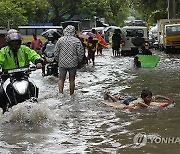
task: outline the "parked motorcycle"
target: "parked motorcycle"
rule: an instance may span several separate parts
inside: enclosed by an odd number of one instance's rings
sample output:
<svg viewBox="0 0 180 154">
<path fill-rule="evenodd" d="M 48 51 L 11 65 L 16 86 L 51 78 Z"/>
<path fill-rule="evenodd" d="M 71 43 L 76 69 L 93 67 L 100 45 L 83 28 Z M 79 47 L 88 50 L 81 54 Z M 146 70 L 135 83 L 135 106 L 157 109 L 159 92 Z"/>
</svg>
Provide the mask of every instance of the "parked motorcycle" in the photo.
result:
<svg viewBox="0 0 180 154">
<path fill-rule="evenodd" d="M 3 108 L 3 112 L 9 111 L 8 110 L 8 108 L 10 108 L 13 106 L 23 102 L 27 100 L 29 100 L 33 102 L 37 102 L 38 94 L 39 91 L 37 87 L 34 83 L 29 77 L 29 75 L 31 72 L 36 70 L 36 68 L 34 67 L 22 67 L 24 68 L 19 68 L 5 71 L 1 74 L 0 78 L 2 86 L 2 89 L 4 94 L 1 99 L 0 102 L 1 102 L 0 106 Z"/>
<path fill-rule="evenodd" d="M 55 43 L 52 43 L 51 41 L 48 41 L 47 45 L 46 43 L 46 47 L 42 55 L 43 59 L 44 57 L 45 64 L 42 70 L 42 75 L 45 76 L 50 76 L 52 75 L 56 77 L 58 76 L 58 65 L 57 61 L 55 61 L 54 53 L 55 49 Z"/>
</svg>

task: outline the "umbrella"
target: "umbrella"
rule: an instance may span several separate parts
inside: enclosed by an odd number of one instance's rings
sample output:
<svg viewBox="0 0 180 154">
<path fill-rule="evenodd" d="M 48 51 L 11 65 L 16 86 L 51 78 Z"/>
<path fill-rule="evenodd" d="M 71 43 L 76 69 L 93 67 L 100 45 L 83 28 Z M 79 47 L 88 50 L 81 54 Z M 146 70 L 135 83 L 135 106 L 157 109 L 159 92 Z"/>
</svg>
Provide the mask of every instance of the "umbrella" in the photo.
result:
<svg viewBox="0 0 180 154">
<path fill-rule="evenodd" d="M 61 36 L 60 32 L 56 29 L 49 29 L 47 30 L 41 34 L 41 35 L 47 39 L 48 37 L 48 35 L 53 35 L 54 38 L 59 38 Z"/>
<path fill-rule="evenodd" d="M 86 36 L 87 35 L 90 37 L 95 38 L 96 36 L 97 35 L 91 32 L 87 32 Z"/>
</svg>

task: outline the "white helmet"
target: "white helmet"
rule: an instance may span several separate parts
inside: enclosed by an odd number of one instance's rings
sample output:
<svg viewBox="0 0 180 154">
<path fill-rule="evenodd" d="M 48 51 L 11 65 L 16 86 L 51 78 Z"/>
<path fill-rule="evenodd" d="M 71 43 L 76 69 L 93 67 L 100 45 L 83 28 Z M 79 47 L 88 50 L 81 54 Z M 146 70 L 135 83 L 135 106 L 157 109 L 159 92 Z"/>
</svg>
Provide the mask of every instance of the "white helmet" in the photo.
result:
<svg viewBox="0 0 180 154">
<path fill-rule="evenodd" d="M 12 41 L 16 41 L 16 40 L 21 42 L 22 40 L 21 34 L 19 32 L 15 31 L 14 32 L 12 31 L 9 32 L 8 30 L 6 37 L 6 41 L 8 42 Z"/>
</svg>

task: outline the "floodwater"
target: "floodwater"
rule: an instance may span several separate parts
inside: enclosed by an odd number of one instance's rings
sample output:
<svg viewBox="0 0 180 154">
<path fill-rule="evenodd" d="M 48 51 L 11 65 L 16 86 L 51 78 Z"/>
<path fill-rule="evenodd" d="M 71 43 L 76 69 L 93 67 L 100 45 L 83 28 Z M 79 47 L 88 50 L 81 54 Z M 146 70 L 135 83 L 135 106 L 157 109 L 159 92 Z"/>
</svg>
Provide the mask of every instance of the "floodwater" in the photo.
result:
<svg viewBox="0 0 180 154">
<path fill-rule="evenodd" d="M 102 56 L 97 56 L 95 62 L 94 68 L 91 62 L 88 67 L 83 68 L 77 72 L 76 85 L 76 94 L 74 98 L 69 97 L 68 80 L 66 80 L 64 89 L 65 95 L 60 98 L 58 94 L 57 79 L 53 77 L 48 77 L 42 78 L 40 69 L 32 73 L 31 77 L 40 89 L 39 101 L 39 105 L 32 107 L 33 111 L 30 117 L 26 118 L 28 111 L 22 111 L 22 109 L 27 109 L 23 104 L 19 104 L 20 111 L 15 110 L 2 116 L 0 124 L 0 153 L 7 154 L 61 154 L 110 154 L 138 154 L 142 153 L 155 154 L 178 154 L 180 150 L 180 135 L 179 131 L 180 123 L 180 95 L 179 91 L 180 83 L 180 55 L 167 55 L 158 51 L 153 51 L 154 54 L 158 54 L 161 58 L 156 68 L 140 69 L 133 68 L 133 57 L 111 57 L 111 50 L 104 50 Z M 116 109 L 102 104 L 103 96 L 104 91 L 110 91 L 115 94 L 130 96 L 139 96 L 142 89 L 147 88 L 152 91 L 154 95 L 159 94 L 172 98 L 176 103 L 176 107 L 172 106 L 167 108 L 155 109 L 130 110 Z M 29 118 L 31 122 L 27 122 Z"/>
</svg>

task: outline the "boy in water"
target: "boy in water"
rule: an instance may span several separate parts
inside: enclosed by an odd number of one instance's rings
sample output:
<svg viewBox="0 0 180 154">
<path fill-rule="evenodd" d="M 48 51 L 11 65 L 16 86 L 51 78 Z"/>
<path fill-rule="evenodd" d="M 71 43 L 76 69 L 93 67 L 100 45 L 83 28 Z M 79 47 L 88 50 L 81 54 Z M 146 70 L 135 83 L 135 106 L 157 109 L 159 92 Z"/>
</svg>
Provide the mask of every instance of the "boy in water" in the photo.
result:
<svg viewBox="0 0 180 154">
<path fill-rule="evenodd" d="M 127 99 L 120 97 L 115 97 L 109 94 L 111 93 L 107 92 L 105 95 L 105 99 L 109 99 L 108 98 L 112 99 L 113 102 L 118 102 L 120 99 L 122 102 L 122 104 L 127 105 L 131 108 L 148 108 L 152 102 L 154 102 L 162 99 L 168 101 L 169 103 L 173 102 L 172 100 L 164 96 L 156 95 L 157 96 L 152 96 L 152 92 L 148 90 L 144 89 L 141 93 L 141 97 L 139 98 L 133 97 L 125 98 Z"/>
</svg>

